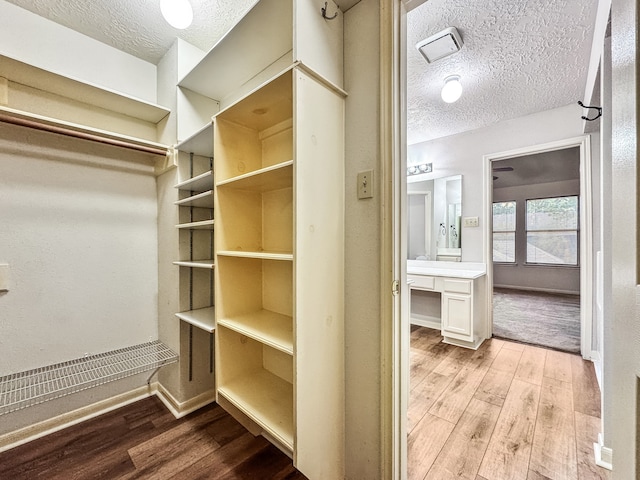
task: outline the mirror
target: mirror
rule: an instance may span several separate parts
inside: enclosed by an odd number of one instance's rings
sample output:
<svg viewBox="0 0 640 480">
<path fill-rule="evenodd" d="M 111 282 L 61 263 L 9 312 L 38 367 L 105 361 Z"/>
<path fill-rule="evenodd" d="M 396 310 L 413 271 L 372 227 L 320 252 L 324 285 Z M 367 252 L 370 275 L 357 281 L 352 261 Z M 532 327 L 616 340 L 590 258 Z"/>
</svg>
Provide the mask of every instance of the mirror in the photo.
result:
<svg viewBox="0 0 640 480">
<path fill-rule="evenodd" d="M 429 180 L 409 179 L 407 184 L 408 202 L 408 259 L 415 260 L 460 261 L 462 256 L 461 239 L 462 195 L 462 175 L 457 175 Z"/>
</svg>

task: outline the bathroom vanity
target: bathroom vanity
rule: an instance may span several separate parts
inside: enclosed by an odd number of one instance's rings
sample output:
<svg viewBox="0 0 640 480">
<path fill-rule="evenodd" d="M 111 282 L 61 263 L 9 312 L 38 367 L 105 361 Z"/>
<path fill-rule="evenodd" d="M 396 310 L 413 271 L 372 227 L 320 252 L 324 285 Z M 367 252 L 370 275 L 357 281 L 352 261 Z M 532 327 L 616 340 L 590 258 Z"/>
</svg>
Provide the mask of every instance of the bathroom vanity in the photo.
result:
<svg viewBox="0 0 640 480">
<path fill-rule="evenodd" d="M 486 272 L 486 265 L 482 263 L 407 260 L 407 279 L 412 295 L 417 290 L 415 302 L 413 299 L 411 322 L 415 324 L 440 329 L 446 343 L 476 350 L 487 337 Z"/>
</svg>

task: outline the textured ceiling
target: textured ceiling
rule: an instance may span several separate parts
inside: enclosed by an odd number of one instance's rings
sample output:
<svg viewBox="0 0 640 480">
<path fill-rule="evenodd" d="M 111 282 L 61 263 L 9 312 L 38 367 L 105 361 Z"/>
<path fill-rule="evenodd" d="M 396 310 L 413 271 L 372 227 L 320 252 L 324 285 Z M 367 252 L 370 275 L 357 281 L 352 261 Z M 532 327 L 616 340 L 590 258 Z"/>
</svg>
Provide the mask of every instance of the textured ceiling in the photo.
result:
<svg viewBox="0 0 640 480">
<path fill-rule="evenodd" d="M 178 37 L 206 51 L 238 21 L 257 0 L 190 0 L 194 13 L 194 20 L 191 26 L 184 30 L 177 30 L 166 23 L 160 11 L 160 0 L 6 0 L 9 2 L 109 45 L 155 64 L 157 64 Z"/>
<path fill-rule="evenodd" d="M 597 5 L 597 0 L 454 0 L 430 0 L 408 13 L 407 25 L 408 127 L 408 144 L 412 144 L 483 127 L 504 120 L 575 103 L 584 97 Z M 450 26 L 457 27 L 465 44 L 459 52 L 429 65 L 414 47 L 416 43 Z M 461 99 L 453 104 L 444 104 L 439 95 L 445 76 L 459 74 L 464 89 Z"/>
</svg>

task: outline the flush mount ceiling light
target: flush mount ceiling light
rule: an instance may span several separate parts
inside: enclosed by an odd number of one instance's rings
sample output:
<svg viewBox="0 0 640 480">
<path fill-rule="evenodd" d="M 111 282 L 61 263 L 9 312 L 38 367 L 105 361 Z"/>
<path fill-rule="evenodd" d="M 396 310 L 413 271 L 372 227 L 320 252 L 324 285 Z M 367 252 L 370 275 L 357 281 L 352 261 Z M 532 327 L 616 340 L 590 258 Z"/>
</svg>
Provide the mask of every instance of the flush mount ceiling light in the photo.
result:
<svg viewBox="0 0 640 480">
<path fill-rule="evenodd" d="M 452 75 L 445 78 L 445 83 L 442 89 L 441 94 L 442 100 L 447 103 L 453 103 L 457 101 L 461 96 L 462 92 L 462 86 L 460 82 L 460 76 L 456 75 Z"/>
<path fill-rule="evenodd" d="M 460 50 L 463 44 L 462 38 L 455 27 L 450 27 L 419 42 L 416 47 L 429 64 L 435 61 L 457 52 Z"/>
<path fill-rule="evenodd" d="M 189 0 L 160 0 L 160 6 L 162 14 L 166 21 L 172 26 L 177 29 L 185 29 L 192 23 L 193 17 L 193 11 Z"/>
</svg>

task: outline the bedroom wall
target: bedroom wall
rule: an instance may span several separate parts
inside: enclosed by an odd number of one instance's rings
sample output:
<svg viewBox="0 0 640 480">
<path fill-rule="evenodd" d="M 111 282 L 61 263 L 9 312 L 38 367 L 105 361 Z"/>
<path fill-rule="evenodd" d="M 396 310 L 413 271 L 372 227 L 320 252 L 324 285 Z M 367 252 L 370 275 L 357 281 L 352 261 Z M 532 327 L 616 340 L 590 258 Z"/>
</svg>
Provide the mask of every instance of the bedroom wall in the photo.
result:
<svg viewBox="0 0 640 480">
<path fill-rule="evenodd" d="M 533 185 L 524 185 L 515 187 L 497 188 L 493 190 L 493 202 L 510 201 L 516 201 L 517 208 L 516 259 L 516 264 L 502 264 L 494 263 L 493 270 L 493 282 L 495 286 L 555 292 L 559 293 L 580 294 L 580 267 L 531 265 L 526 265 L 526 234 L 524 230 L 526 200 L 530 199 L 574 195 L 580 195 L 580 184 L 578 179 L 564 182 L 556 182 Z"/>
</svg>

